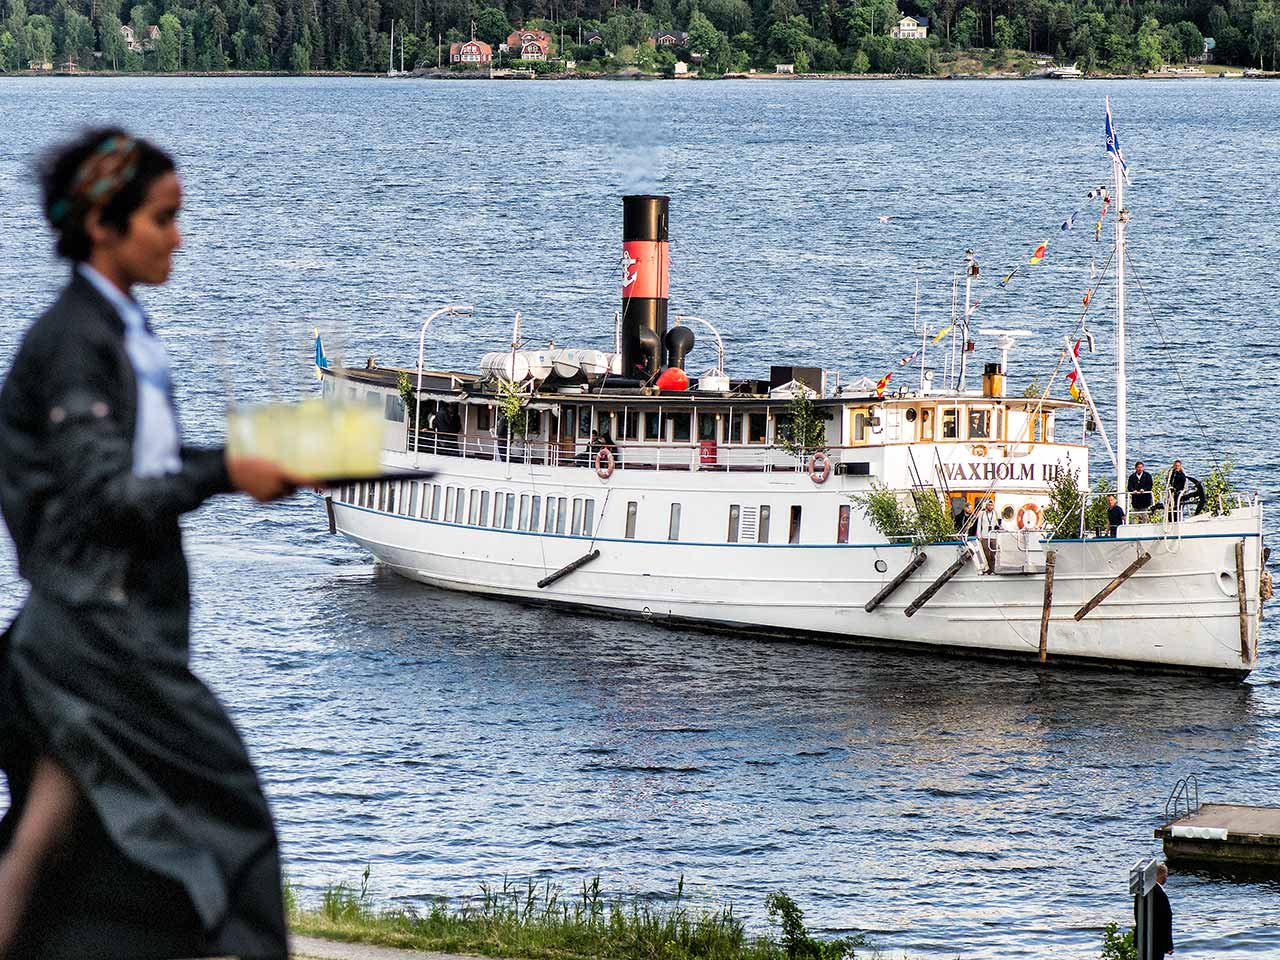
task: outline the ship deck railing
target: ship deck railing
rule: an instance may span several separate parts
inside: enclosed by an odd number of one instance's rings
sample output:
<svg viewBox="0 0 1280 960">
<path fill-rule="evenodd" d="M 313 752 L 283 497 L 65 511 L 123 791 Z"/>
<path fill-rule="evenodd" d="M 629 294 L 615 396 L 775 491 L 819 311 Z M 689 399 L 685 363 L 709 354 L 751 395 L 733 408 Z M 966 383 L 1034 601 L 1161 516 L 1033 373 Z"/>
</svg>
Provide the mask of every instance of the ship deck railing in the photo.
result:
<svg viewBox="0 0 1280 960">
<path fill-rule="evenodd" d="M 623 441 L 612 446 L 615 470 L 662 470 L 730 472 L 794 472 L 807 470 L 812 453 L 801 457 L 769 443 L 727 444 L 712 441 L 669 443 Z M 506 439 L 485 434 L 463 434 L 440 431 L 423 430 L 409 435 L 408 452 L 482 460 L 562 467 L 596 468 L 596 453 L 600 448 L 581 440 L 559 441 Z M 837 473 L 854 472 L 869 474 L 870 451 L 865 447 L 826 446 L 822 448 Z"/>
</svg>

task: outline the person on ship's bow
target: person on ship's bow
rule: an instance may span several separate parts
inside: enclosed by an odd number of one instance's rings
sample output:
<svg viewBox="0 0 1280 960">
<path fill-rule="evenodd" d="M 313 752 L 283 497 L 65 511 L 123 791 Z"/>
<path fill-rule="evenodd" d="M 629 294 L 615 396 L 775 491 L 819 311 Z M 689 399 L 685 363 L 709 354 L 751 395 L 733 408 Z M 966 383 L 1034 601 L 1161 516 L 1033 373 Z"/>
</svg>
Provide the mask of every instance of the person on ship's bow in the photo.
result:
<svg viewBox="0 0 1280 960">
<path fill-rule="evenodd" d="M 40 167 L 45 212 L 72 275 L 56 301 L 27 331 L 0 392 L 0 504 L 30 596 L 0 641 L 0 759 L 13 801 L 0 824 L 0 957 L 111 960 L 220 955 L 284 959 L 287 951 L 277 840 L 272 819 L 244 745 L 218 700 L 189 669 L 189 584 L 178 518 L 214 495 L 243 491 L 264 502 L 290 494 L 301 481 L 262 459 L 228 459 L 222 450 L 187 447 L 180 440 L 166 352 L 132 290 L 166 282 L 179 237 L 180 184 L 172 159 L 151 144 L 113 129 L 91 131 L 51 152 Z"/>
</svg>

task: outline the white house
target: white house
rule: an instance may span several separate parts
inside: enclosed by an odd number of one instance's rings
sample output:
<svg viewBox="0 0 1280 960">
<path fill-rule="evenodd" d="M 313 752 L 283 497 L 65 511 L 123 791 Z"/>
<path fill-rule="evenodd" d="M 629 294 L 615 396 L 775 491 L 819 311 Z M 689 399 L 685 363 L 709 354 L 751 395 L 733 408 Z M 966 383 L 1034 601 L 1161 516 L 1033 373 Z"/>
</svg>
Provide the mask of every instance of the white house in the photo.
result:
<svg viewBox="0 0 1280 960">
<path fill-rule="evenodd" d="M 928 18 L 923 16 L 904 16 L 890 34 L 895 39 L 927 39 Z"/>
</svg>

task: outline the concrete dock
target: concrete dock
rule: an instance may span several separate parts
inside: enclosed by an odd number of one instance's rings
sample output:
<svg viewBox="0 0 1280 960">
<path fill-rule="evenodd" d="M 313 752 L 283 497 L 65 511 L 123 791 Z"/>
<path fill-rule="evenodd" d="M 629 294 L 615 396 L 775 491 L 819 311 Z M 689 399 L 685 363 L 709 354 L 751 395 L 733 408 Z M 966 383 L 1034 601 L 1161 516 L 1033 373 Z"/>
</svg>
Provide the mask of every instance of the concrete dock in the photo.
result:
<svg viewBox="0 0 1280 960">
<path fill-rule="evenodd" d="M 1203 804 L 1196 810 L 1174 819 L 1155 830 L 1155 836 L 1162 840 L 1166 858 L 1172 862 L 1232 865 L 1280 869 L 1280 808 L 1226 804 Z"/>
</svg>

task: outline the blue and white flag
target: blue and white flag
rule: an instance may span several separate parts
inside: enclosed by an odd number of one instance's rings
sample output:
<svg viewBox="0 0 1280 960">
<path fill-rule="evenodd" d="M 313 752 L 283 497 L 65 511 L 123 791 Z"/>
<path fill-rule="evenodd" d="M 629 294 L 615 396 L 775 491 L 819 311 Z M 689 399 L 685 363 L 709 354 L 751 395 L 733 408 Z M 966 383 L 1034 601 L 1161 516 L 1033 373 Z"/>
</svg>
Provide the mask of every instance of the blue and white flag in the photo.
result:
<svg viewBox="0 0 1280 960">
<path fill-rule="evenodd" d="M 1105 127 L 1107 151 L 1113 155 L 1114 159 L 1118 162 L 1126 183 L 1130 182 L 1126 164 L 1113 124 L 1109 100 L 1109 96 L 1106 100 L 1106 122 Z"/>
</svg>

